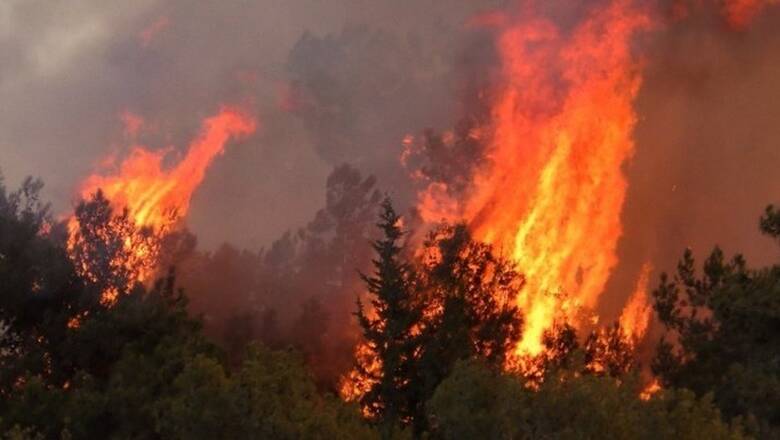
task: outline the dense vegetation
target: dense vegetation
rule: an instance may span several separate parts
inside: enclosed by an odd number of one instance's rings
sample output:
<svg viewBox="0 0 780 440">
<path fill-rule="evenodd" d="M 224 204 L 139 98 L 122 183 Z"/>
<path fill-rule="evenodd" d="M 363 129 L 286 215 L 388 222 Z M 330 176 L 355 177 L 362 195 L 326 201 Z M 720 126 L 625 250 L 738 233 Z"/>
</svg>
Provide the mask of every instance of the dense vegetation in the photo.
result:
<svg viewBox="0 0 780 440">
<path fill-rule="evenodd" d="M 99 194 L 77 207 L 77 228 L 69 247 L 66 225 L 55 222 L 39 196 L 41 182 L 28 179 L 17 192 L 0 189 L 0 432 L 6 438 L 356 438 L 648 438 L 778 438 L 780 426 L 780 266 L 751 270 L 740 256 L 727 262 L 719 250 L 714 251 L 698 275 L 690 252 L 686 252 L 674 277 L 663 276 L 654 294 L 657 314 L 667 331 L 651 367 L 665 389 L 644 398 L 632 346 L 614 326 L 581 338 L 564 322 L 546 336 L 547 355 L 528 377 L 505 372 L 508 351 L 522 334 L 522 314 L 508 299 L 524 287 L 523 273 L 484 244 L 473 240 L 463 225 L 444 225 L 432 231 L 416 253 L 410 250 L 398 215 L 388 200 L 379 206 L 379 229 L 373 240 L 373 269 L 365 267 L 361 278 L 368 295 L 354 307 L 361 342 L 373 364 L 358 363 L 352 373 L 365 391 L 349 404 L 336 396 L 334 383 L 321 377 L 347 371 L 322 352 L 330 347 L 323 340 L 329 317 L 328 297 L 292 296 L 301 311 L 281 336 L 271 313 L 233 314 L 217 333 L 210 333 L 202 309 L 193 308 L 172 269 L 148 287 L 135 282 L 144 262 L 122 254 L 124 236 L 151 243 L 155 232 L 137 229 L 123 212 L 112 212 L 108 201 Z M 338 188 L 351 188 L 360 209 L 344 209 L 337 198 L 299 238 L 311 252 L 333 253 L 368 241 L 361 226 L 368 212 L 375 216 L 378 201 L 372 183 L 345 169 Z M 351 285 L 346 272 L 322 274 L 323 267 L 307 267 L 303 258 L 295 258 L 300 266 L 274 279 L 279 285 L 310 269 L 323 277 L 345 279 L 327 288 Z M 771 237 L 780 241 L 780 212 L 769 207 L 760 226 Z M 316 231 L 330 231 L 346 247 L 334 247 Z M 276 250 L 263 255 L 265 268 L 283 253 L 278 242 Z M 215 298 L 227 287 L 206 282 Z M 257 257 L 244 258 L 249 271 Z"/>
</svg>

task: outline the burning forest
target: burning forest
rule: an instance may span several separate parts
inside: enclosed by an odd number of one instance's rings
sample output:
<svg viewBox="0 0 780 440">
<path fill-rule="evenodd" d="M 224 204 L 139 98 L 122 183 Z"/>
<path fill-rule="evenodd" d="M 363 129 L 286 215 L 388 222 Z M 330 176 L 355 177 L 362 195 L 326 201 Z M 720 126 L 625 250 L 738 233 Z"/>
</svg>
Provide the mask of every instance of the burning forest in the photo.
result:
<svg viewBox="0 0 780 440">
<path fill-rule="evenodd" d="M 780 128 L 780 3 L 770 0 L 427 1 L 239 2 L 216 4 L 150 0 L 112 8 L 87 0 L 67 7 L 34 0 L 0 7 L 0 272 L 0 433 L 7 438 L 498 438 L 780 438 L 780 207 Z"/>
</svg>

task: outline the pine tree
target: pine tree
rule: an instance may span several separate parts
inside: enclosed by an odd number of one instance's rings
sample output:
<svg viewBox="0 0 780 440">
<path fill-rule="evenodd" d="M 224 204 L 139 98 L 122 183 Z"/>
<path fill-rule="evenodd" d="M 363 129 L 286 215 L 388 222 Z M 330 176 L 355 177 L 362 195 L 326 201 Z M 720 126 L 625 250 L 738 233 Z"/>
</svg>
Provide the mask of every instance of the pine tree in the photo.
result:
<svg viewBox="0 0 780 440">
<path fill-rule="evenodd" d="M 758 438 L 780 438 L 780 330 L 780 261 L 762 268 L 751 268 L 740 254 L 728 259 L 717 246 L 698 269 L 691 249 L 686 250 L 678 264 L 676 274 L 662 274 L 658 287 L 652 292 L 655 300 L 654 309 L 667 332 L 659 343 L 652 368 L 665 388 L 686 388 L 701 396 L 711 394 L 714 402 L 727 419 L 739 417 L 747 421 L 748 433 Z M 780 239 L 780 211 L 769 205 L 761 219 L 759 225 L 762 232 L 775 240 Z"/>
<path fill-rule="evenodd" d="M 360 274 L 372 298 L 373 313 L 369 316 L 362 303 L 358 298 L 356 315 L 366 344 L 373 353 L 374 357 L 382 366 L 374 371 L 370 371 L 363 365 L 358 365 L 358 370 L 372 382 L 371 389 L 361 397 L 361 405 L 377 418 L 386 428 L 391 429 L 399 422 L 408 422 L 415 406 L 411 391 L 413 372 L 413 356 L 418 344 L 414 329 L 421 318 L 421 310 L 412 297 L 414 276 L 412 268 L 401 259 L 401 240 L 404 234 L 400 226 L 400 218 L 387 198 L 381 204 L 380 221 L 377 225 L 384 235 L 372 244 L 378 256 L 373 261 L 374 271 L 373 275 Z"/>
</svg>

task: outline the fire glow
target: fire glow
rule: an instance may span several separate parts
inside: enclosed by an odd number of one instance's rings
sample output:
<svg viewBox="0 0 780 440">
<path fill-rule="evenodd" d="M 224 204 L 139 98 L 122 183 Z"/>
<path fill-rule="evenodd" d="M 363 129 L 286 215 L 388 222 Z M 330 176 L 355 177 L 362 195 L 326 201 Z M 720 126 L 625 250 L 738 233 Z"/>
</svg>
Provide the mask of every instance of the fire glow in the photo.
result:
<svg viewBox="0 0 780 440">
<path fill-rule="evenodd" d="M 650 19 L 627 1 L 614 1 L 607 7 L 595 11 L 571 31 L 563 31 L 550 21 L 535 17 L 518 20 L 491 20 L 491 23 L 509 23 L 501 28 L 497 43 L 501 57 L 503 82 L 499 96 L 492 106 L 492 135 L 487 152 L 491 164 L 475 172 L 467 200 L 453 200 L 430 194 L 438 188 L 430 187 L 420 195 L 420 210 L 429 221 L 453 217 L 452 206 L 458 206 L 456 215 L 465 219 L 478 239 L 492 244 L 515 261 L 529 282 L 517 300 L 526 322 L 522 339 L 516 350 L 517 356 L 536 355 L 543 351 L 542 338 L 557 318 L 576 323 L 580 309 L 594 309 L 617 260 L 616 247 L 622 232 L 621 215 L 627 184 L 621 168 L 634 152 L 632 133 L 637 117 L 632 104 L 641 84 L 640 63 L 631 52 L 632 37 L 650 26 Z"/>
<path fill-rule="evenodd" d="M 153 151 L 141 146 L 134 146 L 127 158 L 115 167 L 115 172 L 107 174 L 93 174 L 83 181 L 78 192 L 80 197 L 87 199 L 100 190 L 110 202 L 115 213 L 126 209 L 135 226 L 149 228 L 155 231 L 171 231 L 188 212 L 193 193 L 204 179 L 206 170 L 215 158 L 223 153 L 227 142 L 231 139 L 246 137 L 255 131 L 256 123 L 252 118 L 236 109 L 225 107 L 217 114 L 204 120 L 199 134 L 190 144 L 186 154 L 175 166 L 165 167 L 163 162 L 170 155 L 171 149 Z M 124 244 L 140 258 L 155 259 L 153 252 L 148 252 L 145 247 L 135 248 L 131 239 Z M 75 217 L 70 217 L 69 224 L 71 237 L 78 226 Z M 141 273 L 138 282 L 145 282 L 150 273 Z M 135 121 L 134 130 L 139 130 Z M 125 262 L 114 262 L 121 265 Z"/>
</svg>

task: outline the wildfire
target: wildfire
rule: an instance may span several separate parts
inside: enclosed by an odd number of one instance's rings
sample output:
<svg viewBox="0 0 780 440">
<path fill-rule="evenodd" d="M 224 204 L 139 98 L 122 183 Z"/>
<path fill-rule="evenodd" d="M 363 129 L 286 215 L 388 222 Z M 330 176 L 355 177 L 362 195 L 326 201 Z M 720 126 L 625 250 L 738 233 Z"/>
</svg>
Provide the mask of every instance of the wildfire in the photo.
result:
<svg viewBox="0 0 780 440">
<path fill-rule="evenodd" d="M 559 315 L 574 323 L 577 310 L 594 307 L 617 260 L 616 245 L 622 232 L 620 217 L 627 186 L 622 166 L 632 155 L 635 146 L 631 136 L 637 118 L 632 105 L 640 85 L 640 63 L 631 52 L 632 37 L 650 25 L 649 19 L 628 1 L 616 0 L 606 7 L 596 10 L 571 30 L 560 29 L 552 21 L 531 15 L 502 28 L 497 40 L 502 62 L 503 84 L 499 97 L 492 106 L 492 137 L 488 149 L 490 165 L 476 172 L 467 201 L 446 200 L 439 188 L 432 187 L 420 195 L 421 212 L 452 212 L 451 204 L 456 203 L 478 239 L 495 245 L 514 260 L 527 278 L 528 284 L 517 300 L 526 320 L 523 337 L 516 350 L 517 355 L 538 355 L 543 349 L 542 336 Z"/>
<path fill-rule="evenodd" d="M 645 400 L 645 401 L 650 400 L 651 397 L 663 389 L 658 379 L 653 379 L 642 391 L 640 394 L 640 399 Z"/>
<path fill-rule="evenodd" d="M 634 292 L 622 312 L 619 322 L 620 326 L 625 334 L 632 340 L 636 340 L 643 337 L 648 326 L 650 320 L 652 308 L 648 302 L 647 289 L 652 268 L 651 264 L 645 264 L 642 269 Z"/>
<path fill-rule="evenodd" d="M 361 342 L 356 345 L 354 355 L 356 364 L 361 368 L 353 368 L 341 379 L 339 393 L 342 398 L 347 401 L 359 401 L 360 398 L 370 391 L 371 387 L 376 383 L 375 377 L 381 376 L 382 361 L 375 355 L 375 351 L 365 342 Z M 369 417 L 373 416 L 372 408 L 361 404 L 361 409 L 364 416 Z"/>
<path fill-rule="evenodd" d="M 140 146 L 134 146 L 128 157 L 116 167 L 115 173 L 90 175 L 80 186 L 79 195 L 87 199 L 100 190 L 110 202 L 114 212 L 127 211 L 129 221 L 136 226 L 162 232 L 172 230 L 187 213 L 193 192 L 203 180 L 206 170 L 215 157 L 223 153 L 226 142 L 230 139 L 247 136 L 254 132 L 256 125 L 253 119 L 236 109 L 225 107 L 217 114 L 204 120 L 200 133 L 189 146 L 186 154 L 175 166 L 165 166 L 164 162 L 171 153 L 171 149 L 152 151 Z M 134 258 L 153 263 L 156 257 L 154 243 L 141 245 L 139 241 L 127 236 L 124 241 L 125 250 Z M 73 254 L 74 234 L 79 226 L 76 217 L 72 216 L 69 221 L 70 240 L 69 246 Z M 153 264 L 146 264 L 146 268 L 137 274 L 138 281 L 145 281 Z M 117 268 L 127 266 L 128 262 L 112 262 Z M 138 130 L 137 121 L 133 130 Z M 82 267 L 82 272 L 88 268 Z"/>
</svg>

